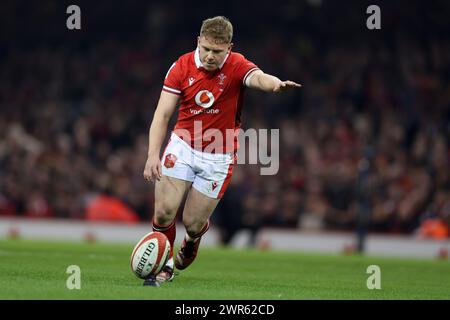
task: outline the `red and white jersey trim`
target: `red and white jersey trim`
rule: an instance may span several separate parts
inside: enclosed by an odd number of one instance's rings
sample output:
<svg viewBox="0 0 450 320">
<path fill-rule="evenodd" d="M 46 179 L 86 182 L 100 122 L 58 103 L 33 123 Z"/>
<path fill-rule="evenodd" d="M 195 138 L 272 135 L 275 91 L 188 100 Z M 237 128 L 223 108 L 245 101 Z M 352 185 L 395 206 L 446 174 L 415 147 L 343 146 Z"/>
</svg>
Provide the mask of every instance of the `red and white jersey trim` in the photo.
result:
<svg viewBox="0 0 450 320">
<path fill-rule="evenodd" d="M 248 83 L 247 82 L 247 78 L 249 82 L 249 78 L 250 79 L 253 72 L 257 70 L 261 70 L 258 68 L 253 68 L 249 70 L 245 75 L 243 79 L 243 84 L 247 86 L 250 84 Z"/>
<path fill-rule="evenodd" d="M 173 93 L 179 95 L 181 94 L 181 91 L 170 87 L 164 85 L 163 88 L 163 90 L 167 91 L 171 93 Z"/>
</svg>

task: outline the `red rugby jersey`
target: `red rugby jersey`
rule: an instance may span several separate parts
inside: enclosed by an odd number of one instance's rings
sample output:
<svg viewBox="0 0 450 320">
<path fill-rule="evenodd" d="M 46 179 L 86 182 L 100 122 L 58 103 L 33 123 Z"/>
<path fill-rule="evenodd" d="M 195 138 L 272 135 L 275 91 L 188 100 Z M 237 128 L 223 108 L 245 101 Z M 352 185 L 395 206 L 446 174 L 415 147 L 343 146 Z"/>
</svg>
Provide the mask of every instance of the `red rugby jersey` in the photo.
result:
<svg viewBox="0 0 450 320">
<path fill-rule="evenodd" d="M 164 82 L 163 90 L 180 96 L 180 105 L 178 117 L 174 132 L 194 148 L 199 151 L 216 153 L 237 152 L 237 134 L 241 124 L 240 118 L 246 79 L 253 71 L 258 70 L 257 66 L 238 53 L 230 52 L 218 70 L 211 72 L 204 69 L 199 57 L 199 48 L 194 51 L 183 55 L 170 67 Z"/>
</svg>

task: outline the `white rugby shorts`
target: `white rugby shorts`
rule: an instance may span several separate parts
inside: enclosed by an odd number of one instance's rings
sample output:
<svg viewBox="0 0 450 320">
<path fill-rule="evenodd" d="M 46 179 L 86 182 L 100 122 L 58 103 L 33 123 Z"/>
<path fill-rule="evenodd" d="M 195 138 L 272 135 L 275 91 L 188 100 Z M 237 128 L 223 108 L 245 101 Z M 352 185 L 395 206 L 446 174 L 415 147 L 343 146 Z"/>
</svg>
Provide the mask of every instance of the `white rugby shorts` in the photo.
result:
<svg viewBox="0 0 450 320">
<path fill-rule="evenodd" d="M 235 157 L 233 153 L 211 153 L 201 152 L 194 149 L 177 135 L 172 132 L 170 139 L 161 160 L 162 168 L 162 174 L 166 176 L 192 182 L 195 189 L 209 197 L 219 199 L 222 197 L 230 181 L 232 173 Z"/>
</svg>

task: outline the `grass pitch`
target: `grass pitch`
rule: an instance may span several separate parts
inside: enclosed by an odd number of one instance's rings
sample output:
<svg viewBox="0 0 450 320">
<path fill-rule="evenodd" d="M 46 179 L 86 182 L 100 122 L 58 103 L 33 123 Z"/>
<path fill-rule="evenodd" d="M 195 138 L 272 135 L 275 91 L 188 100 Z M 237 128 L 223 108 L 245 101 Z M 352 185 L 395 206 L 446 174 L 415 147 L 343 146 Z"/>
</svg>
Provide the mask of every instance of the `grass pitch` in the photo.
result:
<svg viewBox="0 0 450 320">
<path fill-rule="evenodd" d="M 175 277 L 173 283 L 167 283 L 158 288 L 141 286 L 143 281 L 134 276 L 130 269 L 129 260 L 133 245 L 31 241 L 27 240 L 0 240 L 0 299 L 114 299 L 201 300 L 218 299 L 243 300 L 266 299 L 274 300 L 329 299 L 450 299 L 450 261 L 383 258 L 359 256 L 324 255 L 314 254 L 201 247 L 195 263 Z M 69 290 L 65 285 L 70 274 L 65 272 L 70 265 L 78 265 L 81 270 L 81 290 Z M 370 274 L 366 273 L 368 265 L 378 265 L 381 271 L 381 289 L 368 290 L 367 283 Z"/>
</svg>

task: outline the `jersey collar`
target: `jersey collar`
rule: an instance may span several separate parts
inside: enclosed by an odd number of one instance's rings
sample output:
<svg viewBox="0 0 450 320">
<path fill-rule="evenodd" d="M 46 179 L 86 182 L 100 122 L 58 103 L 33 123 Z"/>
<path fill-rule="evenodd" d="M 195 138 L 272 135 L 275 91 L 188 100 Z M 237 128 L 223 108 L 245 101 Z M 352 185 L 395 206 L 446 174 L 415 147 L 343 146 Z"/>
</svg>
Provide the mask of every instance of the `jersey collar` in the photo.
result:
<svg viewBox="0 0 450 320">
<path fill-rule="evenodd" d="M 205 68 L 204 67 L 200 59 L 199 52 L 199 48 L 197 47 L 194 54 L 194 58 L 197 69 L 201 68 Z M 219 67 L 220 70 L 224 65 L 228 58 L 230 54 L 231 53 L 228 53 L 225 58 L 224 60 Z"/>
</svg>

